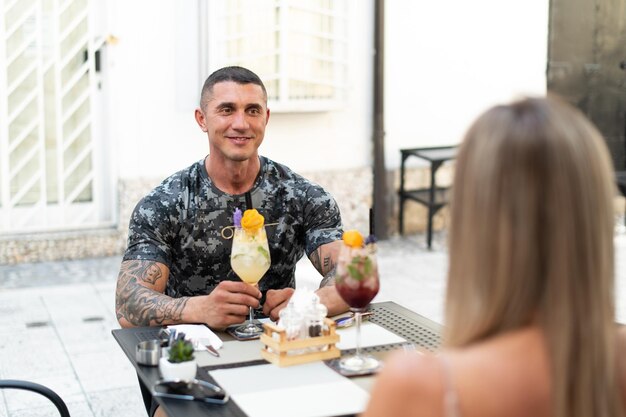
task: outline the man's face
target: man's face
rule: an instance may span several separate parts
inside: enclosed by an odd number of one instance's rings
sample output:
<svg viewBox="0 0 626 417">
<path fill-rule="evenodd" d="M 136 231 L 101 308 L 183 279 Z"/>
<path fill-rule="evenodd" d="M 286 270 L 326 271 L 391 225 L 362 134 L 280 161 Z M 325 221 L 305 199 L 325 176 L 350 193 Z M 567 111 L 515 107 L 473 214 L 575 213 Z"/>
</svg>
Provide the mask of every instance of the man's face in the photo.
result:
<svg viewBox="0 0 626 417">
<path fill-rule="evenodd" d="M 211 155 L 232 161 L 244 161 L 256 156 L 258 147 L 262 144 L 266 125 L 269 119 L 269 112 L 262 88 L 255 84 L 240 84 L 228 81 L 215 84 L 211 95 L 202 112 L 196 111 L 196 119 L 203 130 L 208 132 Z"/>
</svg>

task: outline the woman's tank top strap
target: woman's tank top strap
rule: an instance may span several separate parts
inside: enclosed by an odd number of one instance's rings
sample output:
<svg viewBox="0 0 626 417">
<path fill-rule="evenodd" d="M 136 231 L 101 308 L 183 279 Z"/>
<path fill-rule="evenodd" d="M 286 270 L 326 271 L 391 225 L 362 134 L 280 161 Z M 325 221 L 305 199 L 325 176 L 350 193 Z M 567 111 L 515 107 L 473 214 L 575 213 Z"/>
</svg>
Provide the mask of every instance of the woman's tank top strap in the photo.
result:
<svg viewBox="0 0 626 417">
<path fill-rule="evenodd" d="M 443 355 L 437 355 L 442 365 L 444 389 L 443 405 L 444 409 L 444 417 L 461 417 L 457 392 L 454 386 L 452 378 L 452 368 L 449 359 Z"/>
</svg>

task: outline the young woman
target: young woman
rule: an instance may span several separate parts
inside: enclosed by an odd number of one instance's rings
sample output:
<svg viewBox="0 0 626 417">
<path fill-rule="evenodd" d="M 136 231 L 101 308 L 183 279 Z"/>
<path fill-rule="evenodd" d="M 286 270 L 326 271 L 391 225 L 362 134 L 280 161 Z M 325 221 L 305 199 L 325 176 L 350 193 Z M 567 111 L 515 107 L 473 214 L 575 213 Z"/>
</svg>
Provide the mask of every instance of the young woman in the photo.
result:
<svg viewBox="0 0 626 417">
<path fill-rule="evenodd" d="M 614 323 L 613 242 L 614 220 L 613 201 L 615 193 L 611 160 L 601 135 L 579 111 L 555 98 L 528 98 L 510 104 L 494 107 L 478 118 L 467 133 L 458 155 L 453 190 L 449 244 L 449 266 L 446 308 L 445 348 L 439 355 L 398 353 L 388 360 L 375 385 L 365 417 L 386 416 L 455 416 L 472 417 L 509 416 L 556 417 L 622 416 L 626 394 L 626 365 L 618 353 L 626 351 L 626 336 Z"/>
</svg>

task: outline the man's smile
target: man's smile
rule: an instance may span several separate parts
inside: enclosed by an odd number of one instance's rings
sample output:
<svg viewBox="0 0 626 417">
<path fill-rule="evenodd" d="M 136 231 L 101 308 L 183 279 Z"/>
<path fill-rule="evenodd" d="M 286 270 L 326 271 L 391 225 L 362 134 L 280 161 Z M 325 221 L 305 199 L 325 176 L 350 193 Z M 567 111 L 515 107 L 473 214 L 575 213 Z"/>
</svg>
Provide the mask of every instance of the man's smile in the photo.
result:
<svg viewBox="0 0 626 417">
<path fill-rule="evenodd" d="M 243 136 L 227 136 L 226 138 L 231 141 L 237 144 L 243 144 L 252 139 L 251 137 Z"/>
</svg>

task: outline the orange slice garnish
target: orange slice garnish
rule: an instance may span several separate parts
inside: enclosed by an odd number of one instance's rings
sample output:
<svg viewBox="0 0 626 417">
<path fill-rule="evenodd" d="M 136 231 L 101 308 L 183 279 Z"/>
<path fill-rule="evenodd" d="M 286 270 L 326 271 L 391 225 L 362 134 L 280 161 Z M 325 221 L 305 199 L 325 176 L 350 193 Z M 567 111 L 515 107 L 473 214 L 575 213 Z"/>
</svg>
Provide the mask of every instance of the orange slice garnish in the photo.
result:
<svg viewBox="0 0 626 417">
<path fill-rule="evenodd" d="M 255 209 L 249 209 L 245 211 L 241 220 L 241 225 L 243 229 L 247 232 L 252 233 L 258 230 L 263 227 L 264 223 L 264 217 Z"/>
<path fill-rule="evenodd" d="M 348 230 L 343 233 L 342 239 L 344 243 L 348 246 L 354 248 L 358 248 L 363 247 L 364 239 L 360 232 L 356 230 Z"/>
</svg>

